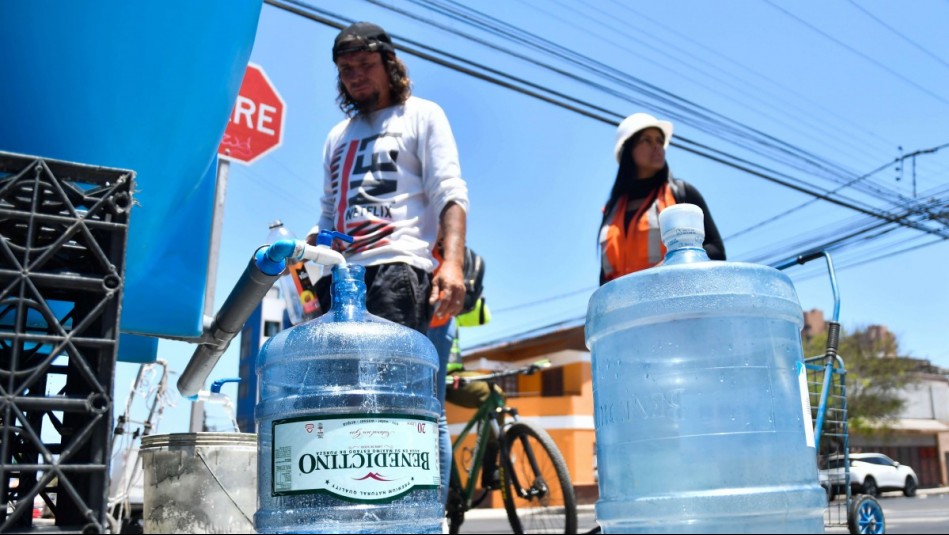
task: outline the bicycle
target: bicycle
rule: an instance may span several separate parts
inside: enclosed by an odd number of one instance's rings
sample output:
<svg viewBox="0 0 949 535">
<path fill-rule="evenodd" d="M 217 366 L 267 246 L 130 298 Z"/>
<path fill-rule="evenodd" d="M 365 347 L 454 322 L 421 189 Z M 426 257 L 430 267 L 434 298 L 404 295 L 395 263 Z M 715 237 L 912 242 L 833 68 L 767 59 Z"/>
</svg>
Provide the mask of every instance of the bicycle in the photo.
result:
<svg viewBox="0 0 949 535">
<path fill-rule="evenodd" d="M 476 381 L 485 381 L 489 387 L 489 395 L 466 425 L 453 443 L 450 485 L 446 513 L 449 523 L 449 533 L 458 534 L 466 512 L 481 504 L 491 491 L 500 490 L 511 527 L 516 534 L 544 532 L 549 533 L 575 533 L 577 529 L 577 513 L 574 492 L 565 461 L 554 442 L 546 431 L 528 422 L 520 420 L 516 408 L 507 406 L 495 383 L 500 378 L 518 375 L 530 375 L 543 368 L 544 364 L 536 363 L 518 369 L 471 377 L 448 376 L 448 384 L 457 387 Z M 496 464 L 498 478 L 484 477 L 485 462 L 489 468 Z M 480 495 L 476 496 L 476 483 L 480 480 L 488 481 Z M 475 431 L 475 442 L 473 448 L 466 445 L 466 438 Z M 461 477 L 462 471 L 467 477 L 463 486 Z"/>
<path fill-rule="evenodd" d="M 839 317 L 840 299 L 834 267 L 830 254 L 824 250 L 797 257 L 775 268 L 781 270 L 819 258 L 825 258 L 829 274 L 834 303 L 832 319 L 828 323 L 828 335 L 824 354 L 804 359 L 804 366 L 808 375 L 808 393 L 811 399 L 812 415 L 814 422 L 814 439 L 819 460 L 820 482 L 828 494 L 828 507 L 825 511 L 825 527 L 847 527 L 850 534 L 885 534 L 886 526 L 884 513 L 878 501 L 870 494 L 851 494 L 851 486 L 846 391 L 846 370 L 843 359 L 837 354 L 839 342 L 840 328 Z M 845 499 L 833 501 L 838 489 L 843 493 Z M 812 404 L 816 398 L 817 405 Z"/>
</svg>

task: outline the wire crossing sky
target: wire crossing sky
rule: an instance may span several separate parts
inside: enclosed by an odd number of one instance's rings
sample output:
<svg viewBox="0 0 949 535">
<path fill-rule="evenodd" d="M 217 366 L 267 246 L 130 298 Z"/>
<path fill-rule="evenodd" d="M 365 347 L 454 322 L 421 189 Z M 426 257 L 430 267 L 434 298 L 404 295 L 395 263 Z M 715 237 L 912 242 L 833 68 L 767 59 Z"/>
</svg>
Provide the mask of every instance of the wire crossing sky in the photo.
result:
<svg viewBox="0 0 949 535">
<path fill-rule="evenodd" d="M 934 227 L 923 224 L 930 219 L 940 220 L 940 213 L 925 209 L 919 202 L 903 196 L 893 188 L 888 188 L 867 180 L 878 170 L 853 178 L 841 166 L 766 134 L 741 125 L 652 85 L 635 79 L 590 58 L 453 1 L 409 0 L 415 5 L 431 8 L 455 21 L 565 61 L 575 68 L 590 70 L 590 65 L 597 66 L 591 72 L 609 82 L 617 82 L 642 93 L 647 97 L 660 97 L 665 103 L 679 104 L 681 111 L 670 111 L 669 116 L 688 116 L 687 123 L 697 116 L 707 122 L 704 130 L 727 142 L 731 135 L 744 133 L 745 138 L 760 145 L 778 149 L 777 155 L 758 150 L 756 155 L 781 162 L 783 156 L 801 160 L 794 168 L 830 178 L 840 183 L 845 177 L 850 179 L 834 189 L 821 191 L 818 186 L 807 183 L 795 187 L 792 182 L 803 182 L 789 176 L 790 181 L 768 178 L 821 199 L 854 209 L 887 222 L 931 234 L 943 239 L 949 236 L 943 229 L 944 221 Z M 518 83 L 617 117 L 623 116 L 556 91 L 452 54 L 440 53 L 452 59 L 442 65 L 474 75 L 467 67 L 461 67 L 458 60 L 490 74 L 482 77 L 510 89 L 518 89 L 498 79 L 496 74 Z M 848 240 L 829 240 L 811 236 L 817 242 L 801 251 L 790 250 L 792 256 L 822 249 L 840 250 L 848 245 L 867 244 L 865 233 L 878 230 L 878 226 L 870 226 L 863 232 L 851 234 Z M 464 38 L 521 60 L 531 62 L 570 79 L 581 80 L 581 76 L 535 60 L 485 39 L 454 31 Z M 288 2 L 273 0 L 268 3 L 278 7 L 293 5 L 294 11 L 305 16 L 306 12 L 319 14 L 315 21 L 332 24 L 324 15 L 341 22 L 332 26 L 340 26 L 351 21 L 342 16 L 296 0 Z M 887 204 L 896 196 L 900 202 L 889 211 L 877 211 L 870 206 L 847 198 L 839 192 L 847 188 L 856 188 Z M 379 0 L 366 0 L 371 3 L 443 30 L 450 29 L 447 25 L 434 22 L 421 13 L 399 8 Z M 752 261 L 777 265 L 787 258 L 758 254 Z M 431 54 L 403 46 L 403 50 L 427 59 L 433 59 Z M 395 34 L 397 41 L 410 42 L 437 54 L 437 50 Z M 771 223 L 811 203 L 807 203 L 768 219 Z M 607 93 L 617 94 L 608 87 L 587 81 L 587 85 Z M 720 161 L 726 165 L 733 165 L 734 155 L 723 153 L 729 159 Z M 693 146 L 685 149 L 704 156 L 709 155 Z M 931 217 L 919 220 L 909 216 L 921 213 Z M 736 233 L 733 237 L 755 230 L 757 225 Z M 753 166 L 775 173 L 759 164 L 748 162 Z M 596 117 L 615 125 L 619 121 Z M 556 102 L 542 96 L 536 96 L 550 102 Z M 683 146 L 674 140 L 674 146 Z"/>
</svg>

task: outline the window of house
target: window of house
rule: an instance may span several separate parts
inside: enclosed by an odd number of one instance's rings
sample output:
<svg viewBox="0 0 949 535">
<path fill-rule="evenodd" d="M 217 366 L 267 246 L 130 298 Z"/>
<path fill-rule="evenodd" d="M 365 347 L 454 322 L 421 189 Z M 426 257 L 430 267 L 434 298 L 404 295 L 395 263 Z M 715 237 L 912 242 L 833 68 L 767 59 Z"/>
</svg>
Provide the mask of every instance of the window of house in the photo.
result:
<svg viewBox="0 0 949 535">
<path fill-rule="evenodd" d="M 495 382 L 503 391 L 506 397 L 518 397 L 520 394 L 518 386 L 518 378 L 517 374 L 512 376 L 498 378 Z"/>
<path fill-rule="evenodd" d="M 542 390 L 541 395 L 544 397 L 549 397 L 564 396 L 563 367 L 557 367 L 544 370 L 541 374 Z"/>
</svg>

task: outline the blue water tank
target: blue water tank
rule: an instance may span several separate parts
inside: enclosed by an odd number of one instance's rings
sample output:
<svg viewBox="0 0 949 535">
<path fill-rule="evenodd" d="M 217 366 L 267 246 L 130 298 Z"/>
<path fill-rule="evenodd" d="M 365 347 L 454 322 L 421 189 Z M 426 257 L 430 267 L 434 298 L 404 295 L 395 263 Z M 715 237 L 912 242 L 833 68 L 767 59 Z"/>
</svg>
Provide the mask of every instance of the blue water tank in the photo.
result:
<svg viewBox="0 0 949 535">
<path fill-rule="evenodd" d="M 121 327 L 123 332 L 176 337 L 198 336 L 201 332 L 215 182 L 216 152 L 239 89 L 254 41 L 262 0 L 170 0 L 146 2 L 104 0 L 92 2 L 0 2 L 0 47 L 4 62 L 0 74 L 0 113 L 5 125 L 0 130 L 0 150 L 136 171 L 135 203 L 130 218 Z"/>
<path fill-rule="evenodd" d="M 752 264 L 710 261 L 701 246 L 704 238 L 702 211 L 693 205 L 675 205 L 660 213 L 661 232 L 668 252 L 661 266 L 624 276 L 599 288 L 590 299 L 586 323 L 586 345 L 591 349 L 599 493 L 595 516 L 606 533 L 822 533 L 826 495 L 819 485 L 811 417 L 804 374 L 801 335 L 803 315 L 794 287 L 787 277 L 773 268 Z"/>
<path fill-rule="evenodd" d="M 324 316 L 281 332 L 269 339 L 261 350 L 257 365 L 259 397 L 256 413 L 258 428 L 258 510 L 255 516 L 255 529 L 262 533 L 440 533 L 444 510 L 439 497 L 440 476 L 437 441 L 437 419 L 442 412 L 434 388 L 439 359 L 431 342 L 419 332 L 367 313 L 363 266 L 340 265 L 333 268 L 332 307 Z"/>
</svg>

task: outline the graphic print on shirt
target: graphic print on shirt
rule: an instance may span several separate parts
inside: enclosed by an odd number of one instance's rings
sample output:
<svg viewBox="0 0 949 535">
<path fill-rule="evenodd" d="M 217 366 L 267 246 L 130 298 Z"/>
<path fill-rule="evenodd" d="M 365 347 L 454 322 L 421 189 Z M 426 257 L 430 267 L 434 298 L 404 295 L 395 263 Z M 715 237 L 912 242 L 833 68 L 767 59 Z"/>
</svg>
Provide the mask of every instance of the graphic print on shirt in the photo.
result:
<svg viewBox="0 0 949 535">
<path fill-rule="evenodd" d="M 344 252 L 350 254 L 359 252 L 390 243 L 387 238 L 396 230 L 392 224 L 391 203 L 386 197 L 397 192 L 398 180 L 381 178 L 384 172 L 397 172 L 398 149 L 374 151 L 375 141 L 383 137 L 401 137 L 401 134 L 390 134 L 386 132 L 339 145 L 334 151 L 330 166 L 332 188 L 337 201 L 335 226 L 337 230 L 354 237 L 353 243 L 345 245 Z"/>
</svg>

